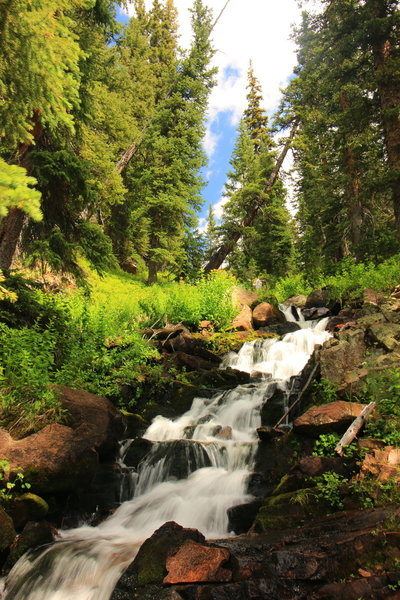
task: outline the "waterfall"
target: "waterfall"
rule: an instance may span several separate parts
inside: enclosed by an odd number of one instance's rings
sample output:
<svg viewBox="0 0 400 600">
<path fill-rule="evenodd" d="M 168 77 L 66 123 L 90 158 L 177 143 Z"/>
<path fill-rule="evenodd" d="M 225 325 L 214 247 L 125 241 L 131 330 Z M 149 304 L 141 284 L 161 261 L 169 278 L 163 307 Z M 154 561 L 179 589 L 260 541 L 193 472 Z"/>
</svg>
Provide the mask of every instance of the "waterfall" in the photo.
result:
<svg viewBox="0 0 400 600">
<path fill-rule="evenodd" d="M 195 398 L 189 411 L 173 421 L 158 415 L 143 436 L 153 443 L 152 448 L 133 476 L 131 484 L 132 498 L 124 503 L 105 521 L 96 527 L 85 526 L 60 532 L 57 542 L 48 548 L 25 555 L 16 564 L 6 579 L 0 582 L 0 599 L 5 600 L 71 600 L 108 600 L 120 576 L 133 559 L 143 541 L 166 521 L 175 521 L 185 527 L 197 528 L 208 538 L 229 537 L 227 510 L 231 507 L 251 501 L 253 497 L 247 493 L 247 482 L 253 469 L 258 444 L 256 430 L 261 424 L 260 412 L 263 405 L 278 387 L 286 392 L 291 377 L 301 372 L 316 344 L 322 344 L 330 335 L 325 331 L 326 319 L 319 322 L 301 322 L 302 329 L 278 339 L 259 340 L 245 343 L 238 353 L 229 353 L 222 364 L 249 373 L 257 372 L 257 382 L 239 386 L 232 390 L 217 393 L 211 398 Z"/>
</svg>

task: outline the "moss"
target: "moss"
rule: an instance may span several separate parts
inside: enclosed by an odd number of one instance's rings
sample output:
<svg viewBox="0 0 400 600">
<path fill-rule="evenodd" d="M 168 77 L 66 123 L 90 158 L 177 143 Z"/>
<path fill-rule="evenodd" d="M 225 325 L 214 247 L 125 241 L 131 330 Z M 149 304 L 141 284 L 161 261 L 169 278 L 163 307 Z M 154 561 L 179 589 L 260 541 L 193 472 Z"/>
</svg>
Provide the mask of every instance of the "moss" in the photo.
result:
<svg viewBox="0 0 400 600">
<path fill-rule="evenodd" d="M 314 489 L 310 488 L 305 488 L 300 490 L 267 497 L 256 518 L 256 530 L 263 532 L 270 530 L 283 529 L 300 526 L 307 520 L 328 513 L 325 504 L 316 498 Z"/>
<path fill-rule="evenodd" d="M 0 552 L 8 548 L 11 544 L 15 538 L 16 534 L 14 527 L 13 522 L 9 515 L 0 507 Z"/>
</svg>

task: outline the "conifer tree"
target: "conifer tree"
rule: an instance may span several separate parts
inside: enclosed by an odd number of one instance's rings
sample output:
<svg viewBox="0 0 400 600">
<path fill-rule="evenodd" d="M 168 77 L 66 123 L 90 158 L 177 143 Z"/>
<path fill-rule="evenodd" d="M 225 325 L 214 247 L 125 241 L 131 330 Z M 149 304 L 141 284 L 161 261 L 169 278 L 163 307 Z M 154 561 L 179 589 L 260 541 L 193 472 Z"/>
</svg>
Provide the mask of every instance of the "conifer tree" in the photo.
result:
<svg viewBox="0 0 400 600">
<path fill-rule="evenodd" d="M 225 185 L 225 195 L 229 198 L 224 207 L 221 229 L 223 233 L 223 239 L 227 240 L 243 229 L 243 220 L 255 203 L 261 200 L 264 206 L 257 214 L 250 226 L 244 228 L 240 243 L 229 255 L 228 262 L 238 276 L 247 279 L 261 273 L 269 273 L 275 275 L 283 275 L 291 265 L 292 243 L 288 212 L 285 206 L 285 192 L 281 182 L 277 181 L 267 197 L 263 197 L 265 184 L 275 167 L 276 156 L 273 150 L 274 145 L 268 126 L 268 120 L 261 106 L 262 102 L 261 88 L 250 64 L 248 75 L 248 84 L 247 105 L 240 123 L 238 135 L 230 163 L 232 168 L 228 175 L 228 179 Z"/>
</svg>

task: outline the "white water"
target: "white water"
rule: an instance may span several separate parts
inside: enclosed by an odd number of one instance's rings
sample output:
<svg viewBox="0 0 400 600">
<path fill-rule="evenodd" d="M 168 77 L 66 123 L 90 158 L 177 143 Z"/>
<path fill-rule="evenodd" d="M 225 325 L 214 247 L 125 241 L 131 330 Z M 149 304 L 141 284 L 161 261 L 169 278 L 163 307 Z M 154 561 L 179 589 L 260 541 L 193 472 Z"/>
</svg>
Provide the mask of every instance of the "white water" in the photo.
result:
<svg viewBox="0 0 400 600">
<path fill-rule="evenodd" d="M 245 343 L 238 354 L 230 353 L 223 364 L 249 373 L 258 372 L 260 381 L 256 384 L 243 385 L 227 392 L 217 393 L 210 399 L 196 398 L 189 411 L 174 421 L 157 416 L 143 437 L 154 442 L 153 447 L 133 479 L 134 498 L 125 502 L 105 521 L 96 528 L 87 526 L 61 532 L 58 542 L 41 553 L 22 557 L 12 570 L 0 589 L 0 598 L 4 600 L 72 600 L 108 600 L 121 574 L 133 559 L 142 542 L 166 521 L 175 521 L 185 527 L 196 527 L 208 538 L 229 536 L 227 509 L 253 499 L 246 492 L 248 478 L 253 469 L 257 443 L 256 428 L 261 425 L 260 409 L 277 387 L 286 391 L 290 377 L 301 372 L 316 344 L 322 344 L 330 335 L 324 331 L 326 320 L 317 323 L 304 322 L 304 329 L 287 335 L 281 340 L 267 340 Z M 177 453 L 182 454 L 187 468 L 183 479 L 173 477 Z"/>
</svg>

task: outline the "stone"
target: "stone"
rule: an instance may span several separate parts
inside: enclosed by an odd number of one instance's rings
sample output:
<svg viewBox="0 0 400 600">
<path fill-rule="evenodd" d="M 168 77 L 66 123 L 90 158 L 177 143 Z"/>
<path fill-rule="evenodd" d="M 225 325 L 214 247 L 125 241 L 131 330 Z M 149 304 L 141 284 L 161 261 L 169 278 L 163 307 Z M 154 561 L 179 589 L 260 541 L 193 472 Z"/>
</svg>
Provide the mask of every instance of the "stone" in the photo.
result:
<svg viewBox="0 0 400 600">
<path fill-rule="evenodd" d="M 162 583 L 167 574 L 166 563 L 168 556 L 175 554 L 186 540 L 191 540 L 202 545 L 205 541 L 205 537 L 196 529 L 186 529 L 174 522 L 167 522 L 152 534 L 141 546 L 135 559 L 128 569 L 126 576 L 133 575 L 137 582 L 140 586 L 152 583 Z"/>
<path fill-rule="evenodd" d="M 242 306 L 250 306 L 255 303 L 258 299 L 258 293 L 256 292 L 247 290 L 241 287 L 235 287 L 232 291 L 232 299 L 234 304 L 238 304 Z"/>
<path fill-rule="evenodd" d="M 197 371 L 210 370 L 215 368 L 215 363 L 204 359 L 198 356 L 194 356 L 181 351 L 179 351 L 172 354 L 172 360 L 175 365 L 182 368 L 183 367 L 189 371 Z"/>
<path fill-rule="evenodd" d="M 137 468 L 139 464 L 143 459 L 150 451 L 153 446 L 153 442 L 143 438 L 138 438 L 133 440 L 128 449 L 124 457 L 123 461 L 126 466 Z"/>
<path fill-rule="evenodd" d="M 54 424 L 47 426 L 38 432 L 20 440 L 14 440 L 9 436 L 0 443 L 0 455 L 10 462 L 11 471 L 20 469 L 24 474 L 26 481 L 30 483 L 32 492 L 39 493 L 47 493 L 71 491 L 76 488 L 87 486 L 94 476 L 98 465 L 99 457 L 93 446 L 93 439 L 100 439 L 94 432 L 83 425 L 74 430 L 64 425 Z"/>
<path fill-rule="evenodd" d="M 248 532 L 252 526 L 259 511 L 263 503 L 263 498 L 257 498 L 248 503 L 239 505 L 229 508 L 227 512 L 229 521 L 228 530 L 235 533 L 237 535 L 243 534 Z"/>
<path fill-rule="evenodd" d="M 68 424 L 72 429 L 77 431 L 81 437 L 86 439 L 88 443 L 96 450 L 100 458 L 107 458 L 115 455 L 118 448 L 118 442 L 121 438 L 124 432 L 124 425 L 122 415 L 108 399 L 81 390 L 77 390 L 64 386 L 55 386 L 54 388 L 58 396 L 62 407 L 68 411 Z"/>
<path fill-rule="evenodd" d="M 317 320 L 331 315 L 331 313 L 329 309 L 325 307 L 313 307 L 309 308 L 306 308 L 302 310 L 303 317 L 307 320 Z"/>
<path fill-rule="evenodd" d="M 294 306 L 297 308 L 304 308 L 306 304 L 307 300 L 307 296 L 303 295 L 294 295 L 296 296 L 292 296 L 283 302 L 284 307 L 285 306 Z"/>
<path fill-rule="evenodd" d="M 51 525 L 44 521 L 39 522 L 28 522 L 19 536 L 15 540 L 10 550 L 6 565 L 9 567 L 13 566 L 23 554 L 29 550 L 40 546 L 54 542 L 55 536 L 54 538 L 55 531 Z"/>
<path fill-rule="evenodd" d="M 300 330 L 301 328 L 296 322 L 292 322 L 286 321 L 288 322 L 272 324 L 261 328 L 257 331 L 264 333 L 274 334 L 280 336 L 286 335 L 287 333 L 291 333 Z"/>
<path fill-rule="evenodd" d="M 250 307 L 246 305 L 244 305 L 239 313 L 232 322 L 231 329 L 238 331 L 249 331 L 253 328 L 252 315 L 252 311 Z"/>
<path fill-rule="evenodd" d="M 306 302 L 304 308 L 308 309 L 316 307 L 317 308 L 324 307 L 328 306 L 330 299 L 330 293 L 328 289 L 325 288 L 321 289 L 317 289 L 311 292 L 307 297 Z"/>
<path fill-rule="evenodd" d="M 186 354 L 201 358 L 214 364 L 214 366 L 219 365 L 222 359 L 207 348 L 204 338 L 194 337 L 189 333 L 182 333 L 172 339 L 165 340 L 161 347 L 162 351 L 173 352 L 182 352 Z"/>
<path fill-rule="evenodd" d="M 223 439 L 228 440 L 232 439 L 232 427 L 228 426 L 224 426 L 219 429 L 215 434 L 214 432 L 214 436 L 220 439 Z"/>
<path fill-rule="evenodd" d="M 0 554 L 9 547 L 13 541 L 16 535 L 16 532 L 14 528 L 13 522 L 10 516 L 6 513 L 2 507 L 0 507 Z"/>
<path fill-rule="evenodd" d="M 255 328 L 265 327 L 267 325 L 281 322 L 285 322 L 286 320 L 282 312 L 272 305 L 266 302 L 262 302 L 254 308 L 253 313 L 253 322 Z"/>
<path fill-rule="evenodd" d="M 366 476 L 371 477 L 384 484 L 393 478 L 396 483 L 400 483 L 400 449 L 392 446 L 388 446 L 382 449 L 373 449 L 366 455 L 362 464 L 359 477 L 362 479 Z"/>
<path fill-rule="evenodd" d="M 351 402 L 339 401 L 329 403 L 319 406 L 313 406 L 294 421 L 293 428 L 295 432 L 314 437 L 318 437 L 322 434 L 331 433 L 344 433 L 349 426 L 365 407 L 365 405 Z"/>
<path fill-rule="evenodd" d="M 368 335 L 371 341 L 383 348 L 386 352 L 391 352 L 400 348 L 400 325 L 395 323 L 374 323 L 368 327 Z"/>
<path fill-rule="evenodd" d="M 340 384 L 344 383 L 344 378 L 346 373 L 359 368 L 364 360 L 366 347 L 365 340 L 365 333 L 363 329 L 351 329 L 339 333 L 338 339 L 334 338 L 325 343 L 321 349 L 320 354 L 321 377 L 325 378 L 334 383 Z"/>
<path fill-rule="evenodd" d="M 49 511 L 49 507 L 46 501 L 38 495 L 31 493 L 26 493 L 12 499 L 8 504 L 7 509 L 8 514 L 11 516 L 16 530 L 21 531 L 27 523 L 29 521 L 38 521 L 44 519 Z"/>
<path fill-rule="evenodd" d="M 384 298 L 384 294 L 375 290 L 369 288 L 365 288 L 363 291 L 363 303 L 366 304 L 370 304 L 376 306 L 378 306 L 383 302 Z"/>
<path fill-rule="evenodd" d="M 168 574 L 163 581 L 164 584 L 200 583 L 203 582 L 228 582 L 232 580 L 232 570 L 223 567 L 230 560 L 230 553 L 228 549 L 207 546 L 189 539 L 184 542 L 177 552 L 172 556 L 167 557 L 166 564 Z"/>
</svg>

